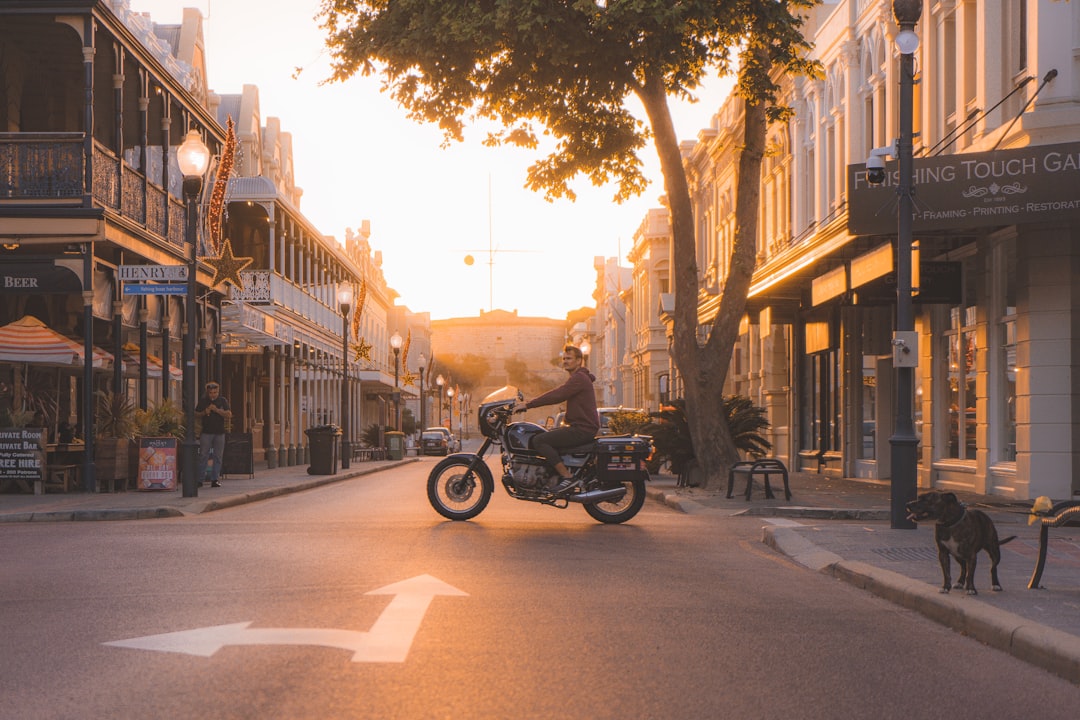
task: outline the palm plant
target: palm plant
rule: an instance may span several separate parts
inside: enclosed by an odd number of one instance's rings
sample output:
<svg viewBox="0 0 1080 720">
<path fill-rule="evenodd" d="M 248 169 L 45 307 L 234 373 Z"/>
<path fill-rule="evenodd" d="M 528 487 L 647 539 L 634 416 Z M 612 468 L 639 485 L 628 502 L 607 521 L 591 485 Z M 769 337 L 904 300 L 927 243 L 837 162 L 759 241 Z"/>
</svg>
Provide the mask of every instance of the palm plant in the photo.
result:
<svg viewBox="0 0 1080 720">
<path fill-rule="evenodd" d="M 678 485 L 683 486 L 688 485 L 688 475 L 695 455 L 686 415 L 685 400 L 680 398 L 650 415 L 654 420 L 640 429 L 640 433 L 652 435 L 655 451 L 652 462 L 658 464 L 664 461 L 668 462 L 672 472 L 678 476 Z M 762 433 L 771 426 L 764 409 L 754 404 L 749 397 L 738 395 L 725 395 L 723 409 L 736 449 L 753 458 L 765 457 L 773 446 Z"/>
</svg>

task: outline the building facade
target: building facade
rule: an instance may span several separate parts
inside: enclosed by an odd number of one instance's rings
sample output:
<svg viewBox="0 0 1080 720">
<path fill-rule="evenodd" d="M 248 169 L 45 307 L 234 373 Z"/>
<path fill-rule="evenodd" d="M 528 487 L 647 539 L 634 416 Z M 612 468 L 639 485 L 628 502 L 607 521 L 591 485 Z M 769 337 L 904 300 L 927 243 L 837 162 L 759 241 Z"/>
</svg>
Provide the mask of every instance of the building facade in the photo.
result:
<svg viewBox="0 0 1080 720">
<path fill-rule="evenodd" d="M 49 3 L 3 0 L 0 7 L 0 260 L 7 276 L 26 279 L 4 284 L 0 325 L 32 314 L 53 330 L 84 343 L 89 358 L 97 347 L 113 360 L 110 369 L 68 370 L 71 392 L 58 392 L 46 405 L 50 433 L 70 419 L 85 442 L 83 486 L 94 488 L 94 393 L 100 389 L 127 395 L 144 407 L 182 396 L 173 371 L 181 366 L 181 340 L 196 337 L 197 388 L 215 378 L 234 408 L 232 432 L 250 433 L 254 460 L 270 466 L 307 462 L 307 427 L 348 420 L 350 438 L 358 439 L 358 428 L 394 390 L 394 361 L 387 341 L 394 332 L 408 333 L 364 231 L 343 246 L 317 230 L 299 209 L 302 192 L 293 179 L 291 138 L 275 118 L 262 119 L 257 88 L 246 85 L 238 95 L 217 95 L 209 90 L 200 12 L 188 9 L 180 25 L 159 25 L 131 9 L 127 0 L 59 0 Z M 184 296 L 130 293 L 118 271 L 123 266 L 182 266 L 196 255 L 196 327 L 185 327 Z M 192 242 L 175 150 L 189 130 L 197 131 L 214 156 L 197 207 Z M 221 282 L 206 258 L 214 256 L 213 221 L 218 218 L 236 257 L 252 259 L 237 283 Z M 368 301 L 355 320 L 343 317 L 335 291 L 345 284 L 366 289 Z M 225 157 L 231 121 L 239 150 L 230 179 L 217 182 Z M 32 370 L 0 362 L 6 387 Z M 155 378 L 146 356 L 161 358 Z M 343 329 L 348 325 L 353 348 L 344 348 Z"/>
<path fill-rule="evenodd" d="M 915 132 L 914 302 L 917 342 L 914 395 L 919 487 L 953 488 L 1023 499 L 1044 495 L 1064 499 L 1080 491 L 1079 397 L 1072 380 L 1080 370 L 1077 336 L 1080 242 L 1075 194 L 1080 157 L 1080 5 L 1044 1 L 924 3 L 919 23 L 913 120 Z M 891 2 L 880 0 L 826 1 L 812 10 L 805 31 L 825 72 L 822 80 L 783 78 L 786 101 L 796 110 L 790 122 L 771 126 L 763 171 L 757 263 L 742 334 L 728 380 L 731 391 L 749 395 L 768 410 L 778 454 L 794 466 L 849 477 L 888 479 L 894 418 L 897 174 L 892 142 L 898 135 L 899 54 Z M 741 105 L 731 97 L 684 154 L 695 205 L 701 287 L 699 315 L 704 327 L 712 318 L 730 254 Z M 882 184 L 869 183 L 865 164 L 874 149 L 887 160 Z"/>
</svg>

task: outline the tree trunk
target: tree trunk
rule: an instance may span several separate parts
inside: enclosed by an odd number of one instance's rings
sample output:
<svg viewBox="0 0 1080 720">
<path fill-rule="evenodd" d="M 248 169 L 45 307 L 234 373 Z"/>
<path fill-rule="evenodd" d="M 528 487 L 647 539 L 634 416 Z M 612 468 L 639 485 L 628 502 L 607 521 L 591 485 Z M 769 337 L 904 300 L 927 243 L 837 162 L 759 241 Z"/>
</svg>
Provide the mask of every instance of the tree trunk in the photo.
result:
<svg viewBox="0 0 1080 720">
<path fill-rule="evenodd" d="M 764 155 L 767 121 L 765 103 L 744 104 L 744 144 L 740 156 L 737 186 L 736 229 L 729 274 L 725 279 L 718 312 L 712 323 L 708 341 L 703 346 L 698 339 L 698 312 L 699 294 L 697 252 L 692 205 L 681 154 L 670 116 L 666 93 L 660 79 L 649 79 L 639 93 L 651 124 L 664 178 L 672 225 L 675 304 L 672 353 L 685 387 L 686 412 L 701 482 L 705 487 L 725 482 L 728 469 L 739 457 L 723 412 L 724 384 L 745 306 L 755 264 L 762 160 Z"/>
</svg>

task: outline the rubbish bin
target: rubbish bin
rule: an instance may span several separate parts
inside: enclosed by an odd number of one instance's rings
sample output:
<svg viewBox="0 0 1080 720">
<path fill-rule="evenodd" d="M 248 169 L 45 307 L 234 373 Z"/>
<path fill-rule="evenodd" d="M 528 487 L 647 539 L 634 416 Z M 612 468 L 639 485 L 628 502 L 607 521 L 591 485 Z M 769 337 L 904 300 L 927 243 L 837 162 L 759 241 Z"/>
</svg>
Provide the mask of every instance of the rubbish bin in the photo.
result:
<svg viewBox="0 0 1080 720">
<path fill-rule="evenodd" d="M 309 440 L 308 454 L 310 459 L 308 474 L 315 475 L 329 475 L 337 473 L 339 456 L 337 439 L 342 435 L 340 428 L 334 425 L 326 425 L 312 427 L 305 430 Z"/>
<path fill-rule="evenodd" d="M 404 458 L 405 444 L 405 437 L 403 432 L 397 431 L 390 431 L 385 433 L 385 439 L 387 446 L 389 460 L 401 460 Z"/>
</svg>

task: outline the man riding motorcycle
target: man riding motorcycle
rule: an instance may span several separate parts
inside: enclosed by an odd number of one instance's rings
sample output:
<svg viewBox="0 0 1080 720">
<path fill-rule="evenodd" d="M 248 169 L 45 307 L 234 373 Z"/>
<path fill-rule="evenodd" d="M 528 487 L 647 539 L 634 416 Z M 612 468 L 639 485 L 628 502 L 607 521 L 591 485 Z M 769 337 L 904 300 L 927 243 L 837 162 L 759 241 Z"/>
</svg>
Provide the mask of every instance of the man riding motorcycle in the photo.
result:
<svg viewBox="0 0 1080 720">
<path fill-rule="evenodd" d="M 559 476 L 559 483 L 550 491 L 557 496 L 563 494 L 575 487 L 576 481 L 562 460 L 560 449 L 570 448 L 591 442 L 599 430 L 599 422 L 593 384 L 595 377 L 584 365 L 583 354 L 580 348 L 568 343 L 562 350 L 562 366 L 570 375 L 564 384 L 529 401 L 518 402 L 514 408 L 514 412 L 566 402 L 565 425 L 534 436 L 532 448 L 540 453 Z"/>
</svg>

